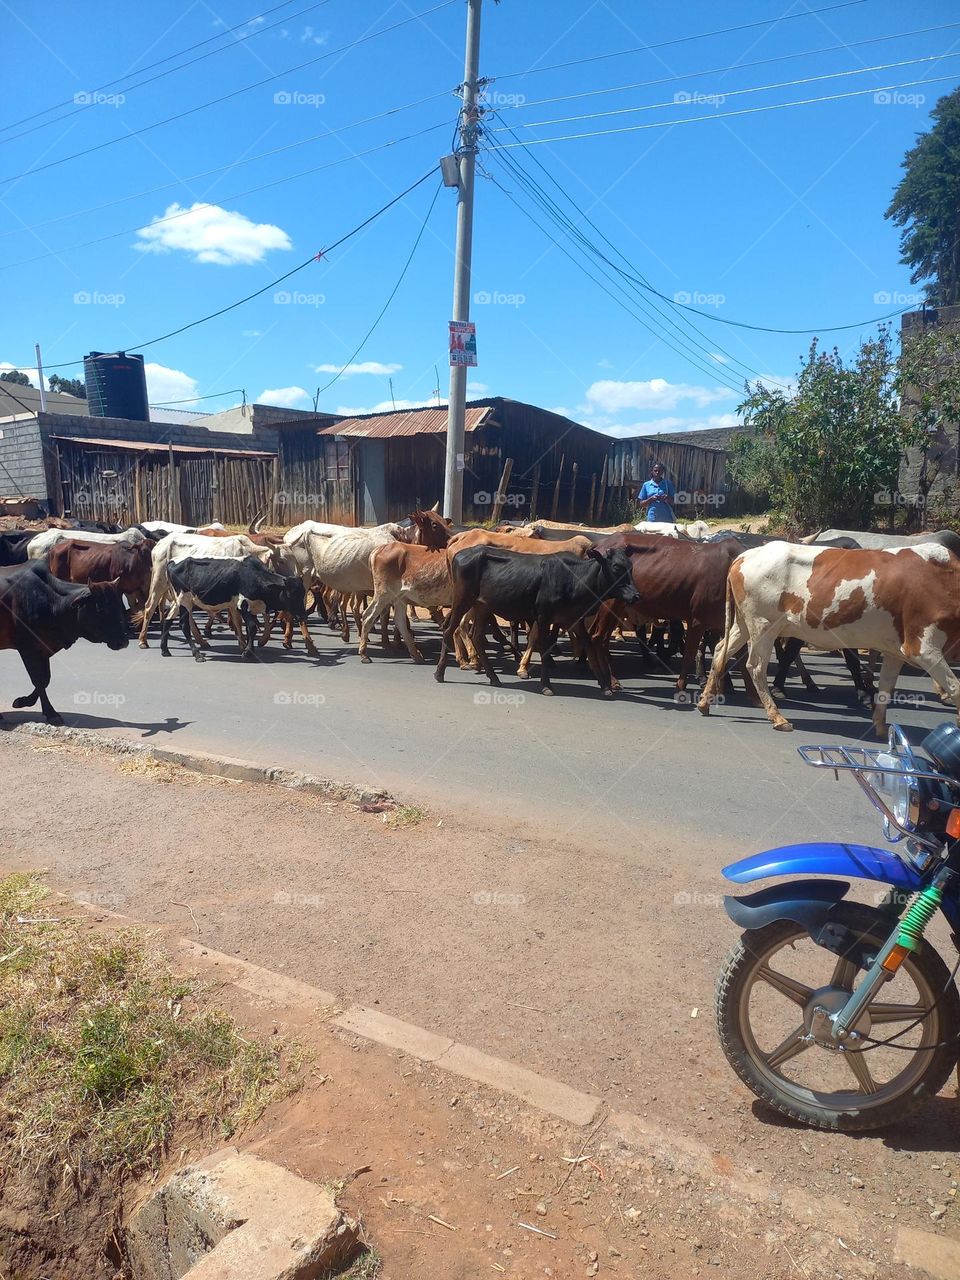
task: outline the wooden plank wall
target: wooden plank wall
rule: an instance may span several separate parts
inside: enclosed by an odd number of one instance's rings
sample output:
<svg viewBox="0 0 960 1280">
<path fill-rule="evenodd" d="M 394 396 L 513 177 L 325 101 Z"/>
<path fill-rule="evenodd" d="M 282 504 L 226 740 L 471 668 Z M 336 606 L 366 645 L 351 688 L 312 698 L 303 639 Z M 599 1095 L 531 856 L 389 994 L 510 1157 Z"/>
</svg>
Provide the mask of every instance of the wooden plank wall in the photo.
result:
<svg viewBox="0 0 960 1280">
<path fill-rule="evenodd" d="M 60 440 L 57 444 L 63 514 L 91 520 L 128 521 L 162 519 L 199 526 L 215 519 L 224 524 L 245 526 L 259 512 L 270 508 L 277 481 L 277 465 L 274 459 L 213 454 L 189 455 L 174 453 L 166 453 L 153 451 L 140 453 Z"/>
</svg>

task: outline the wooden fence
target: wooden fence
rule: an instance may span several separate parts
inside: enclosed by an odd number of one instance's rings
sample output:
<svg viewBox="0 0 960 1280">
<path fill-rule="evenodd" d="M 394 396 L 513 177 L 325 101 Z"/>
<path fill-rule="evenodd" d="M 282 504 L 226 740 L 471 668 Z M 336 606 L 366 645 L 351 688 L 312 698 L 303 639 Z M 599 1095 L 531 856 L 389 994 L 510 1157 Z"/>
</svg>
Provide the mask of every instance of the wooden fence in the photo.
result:
<svg viewBox="0 0 960 1280">
<path fill-rule="evenodd" d="M 258 512 L 270 510 L 277 487 L 278 466 L 276 457 L 173 449 L 135 451 L 60 439 L 54 443 L 55 501 L 60 513 L 91 520 L 132 521 L 163 519 L 190 525 L 201 525 L 214 520 L 227 525 L 246 525 Z"/>
<path fill-rule="evenodd" d="M 648 480 L 652 464 L 656 459 L 663 463 L 667 476 L 684 500 L 679 506 L 708 515 L 738 515 L 763 508 L 762 496 L 750 495 L 734 484 L 728 473 L 728 453 L 721 449 L 707 449 L 699 446 L 677 442 L 658 442 L 652 439 L 636 438 L 615 442 L 611 446 L 607 481 L 610 488 L 625 491 Z"/>
</svg>

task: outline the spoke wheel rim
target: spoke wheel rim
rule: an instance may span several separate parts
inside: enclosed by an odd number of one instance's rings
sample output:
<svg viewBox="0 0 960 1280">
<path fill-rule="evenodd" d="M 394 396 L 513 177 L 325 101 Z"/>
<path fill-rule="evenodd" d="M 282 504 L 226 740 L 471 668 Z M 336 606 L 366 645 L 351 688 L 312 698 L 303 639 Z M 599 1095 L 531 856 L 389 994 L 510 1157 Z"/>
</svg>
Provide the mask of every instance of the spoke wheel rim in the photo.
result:
<svg viewBox="0 0 960 1280">
<path fill-rule="evenodd" d="M 795 999 L 765 977 L 764 972 L 779 976 L 775 958 L 799 941 L 808 940 L 807 932 L 799 926 L 795 932 L 754 955 L 750 973 L 742 988 L 739 1006 L 739 1024 L 745 1048 L 755 1068 L 774 1091 L 805 1107 L 832 1112 L 861 1111 L 879 1108 L 910 1092 L 921 1080 L 929 1064 L 933 1046 L 941 1039 L 941 1019 L 935 1003 L 938 993 L 932 991 L 923 974 L 909 957 L 902 967 L 916 990 L 916 1007 L 932 1010 L 919 1027 L 921 1038 L 910 1054 L 895 1049 L 904 1059 L 904 1068 L 870 1093 L 857 1086 L 854 1070 L 847 1061 L 847 1073 L 853 1087 L 848 1090 L 825 1091 L 808 1087 L 782 1074 L 769 1060 L 776 1057 L 784 1065 L 799 1057 L 801 1063 L 805 1054 L 830 1052 L 813 1043 L 798 1053 L 790 1053 L 785 1057 L 778 1056 L 787 1041 L 766 1052 L 760 1048 L 754 1035 L 750 1015 L 750 999 L 758 985 L 772 987 L 786 1010 L 792 1005 L 798 1015 L 802 1012 Z M 885 1039 L 896 1032 L 902 1024 L 881 1019 L 870 1033 L 877 1039 Z M 886 1002 L 878 999 L 872 1007 L 889 1008 L 891 1003 L 905 1009 L 914 1007 L 898 1001 Z M 869 1072 L 875 1053 L 869 1051 L 860 1056 Z M 904 1026 L 919 1013 L 901 1021 Z M 823 957 L 830 958 L 830 953 L 822 950 Z"/>
</svg>

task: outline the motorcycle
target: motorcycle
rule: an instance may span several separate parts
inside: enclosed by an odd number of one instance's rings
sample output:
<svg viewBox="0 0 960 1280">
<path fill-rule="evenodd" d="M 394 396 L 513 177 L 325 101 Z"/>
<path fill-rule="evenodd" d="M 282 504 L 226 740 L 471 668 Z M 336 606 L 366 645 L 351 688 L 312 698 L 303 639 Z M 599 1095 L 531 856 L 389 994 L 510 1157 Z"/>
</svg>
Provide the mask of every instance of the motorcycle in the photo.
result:
<svg viewBox="0 0 960 1280">
<path fill-rule="evenodd" d="M 954 982 L 960 960 L 950 970 L 924 933 L 938 911 L 946 918 L 954 945 L 960 947 L 960 728 L 945 723 L 928 734 L 915 752 L 900 727 L 891 727 L 886 749 L 860 746 L 803 746 L 798 751 L 806 765 L 851 774 L 883 817 L 884 834 L 892 849 L 837 843 L 796 844 L 761 853 L 725 867 L 723 875 L 736 884 L 807 874 L 857 878 L 886 886 L 870 905 L 847 900 L 848 879 L 804 879 L 769 886 L 744 897 L 724 897 L 727 914 L 744 932 L 720 973 L 716 996 L 716 1019 L 721 1045 L 732 1068 L 758 1098 L 792 1119 L 823 1130 L 863 1132 L 898 1122 L 939 1092 L 960 1059 L 960 995 Z"/>
</svg>

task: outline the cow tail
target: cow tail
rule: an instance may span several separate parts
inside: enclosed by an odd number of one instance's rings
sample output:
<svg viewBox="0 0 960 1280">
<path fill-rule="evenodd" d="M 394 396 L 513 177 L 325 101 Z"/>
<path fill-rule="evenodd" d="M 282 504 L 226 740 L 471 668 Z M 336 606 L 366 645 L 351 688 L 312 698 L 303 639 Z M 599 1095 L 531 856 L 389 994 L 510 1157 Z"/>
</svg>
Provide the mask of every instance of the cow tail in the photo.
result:
<svg viewBox="0 0 960 1280">
<path fill-rule="evenodd" d="M 723 671 L 727 669 L 729 657 L 729 641 L 732 630 L 736 608 L 729 574 L 725 586 L 725 611 L 723 645 Z"/>
</svg>

